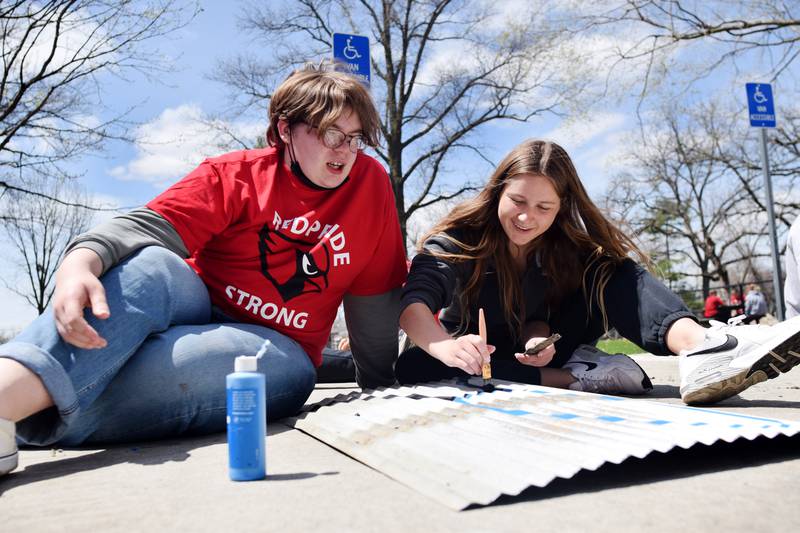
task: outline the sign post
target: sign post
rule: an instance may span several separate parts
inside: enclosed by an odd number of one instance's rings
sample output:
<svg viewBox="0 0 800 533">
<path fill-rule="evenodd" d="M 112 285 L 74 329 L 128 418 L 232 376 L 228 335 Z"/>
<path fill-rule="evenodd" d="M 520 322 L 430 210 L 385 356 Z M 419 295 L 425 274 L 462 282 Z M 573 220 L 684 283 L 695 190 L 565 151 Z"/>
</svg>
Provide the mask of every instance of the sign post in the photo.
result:
<svg viewBox="0 0 800 533">
<path fill-rule="evenodd" d="M 337 33 L 333 33 L 333 56 L 339 65 L 339 69 L 343 70 L 359 79 L 365 86 L 370 87 L 370 54 L 369 39 L 365 36 Z"/>
<path fill-rule="evenodd" d="M 775 220 L 772 187 L 768 160 L 766 128 L 776 128 L 776 121 L 771 84 L 747 83 L 746 88 L 750 123 L 751 127 L 760 127 L 762 171 L 764 176 L 766 195 L 766 201 L 773 262 L 773 283 L 777 317 L 780 321 L 784 320 L 784 306 L 781 267 Z"/>
</svg>

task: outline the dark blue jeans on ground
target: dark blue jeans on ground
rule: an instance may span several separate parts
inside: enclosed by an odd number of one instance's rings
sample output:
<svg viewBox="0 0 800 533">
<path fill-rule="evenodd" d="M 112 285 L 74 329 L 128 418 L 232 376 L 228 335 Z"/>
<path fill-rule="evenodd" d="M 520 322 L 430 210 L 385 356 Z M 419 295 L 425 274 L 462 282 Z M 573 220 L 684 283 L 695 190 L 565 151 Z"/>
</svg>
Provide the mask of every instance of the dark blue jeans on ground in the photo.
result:
<svg viewBox="0 0 800 533">
<path fill-rule="evenodd" d="M 321 364 L 316 370 L 318 383 L 330 383 L 351 382 L 356 380 L 356 372 L 355 365 L 352 354 L 349 350 L 341 350 L 329 348 L 324 348 L 322 354 L 322 360 Z"/>
<path fill-rule="evenodd" d="M 630 260 L 620 265 L 611 277 L 603 293 L 608 326 L 616 329 L 619 334 L 651 353 L 662 355 L 671 354 L 666 345 L 666 332 L 677 319 L 685 317 L 695 319 L 682 300 L 642 267 Z M 562 336 L 556 344 L 556 354 L 548 367 L 561 368 L 580 344 L 594 344 L 605 332 L 602 316 L 596 298 L 588 308 L 583 289 L 579 288 L 573 295 L 564 299 L 559 308 L 552 311 L 549 322 L 551 331 Z M 468 376 L 465 372 L 445 365 L 416 346 L 402 353 L 396 364 L 395 370 L 399 383 L 406 384 Z M 524 345 L 513 340 L 512 335 L 492 336 L 490 331 L 489 343 L 497 347 L 492 357 L 492 376 L 500 379 L 535 384 L 541 383 L 540 369 L 518 362 L 513 354 L 524 351 Z M 477 328 L 473 326 L 468 333 L 477 333 Z M 594 282 L 590 273 L 589 282 Z"/>
<path fill-rule="evenodd" d="M 57 333 L 52 313 L 49 309 L 9 343 L 0 346 L 0 356 L 16 360 L 39 375 L 56 405 L 16 424 L 20 442 L 34 445 L 102 443 L 151 439 L 225 431 L 226 425 L 225 376 L 233 371 L 235 356 L 255 354 L 267 338 L 272 344 L 257 366 L 266 377 L 268 419 L 275 419 L 296 414 L 315 386 L 315 370 L 307 354 L 294 340 L 264 326 L 231 322 L 214 314 L 206 287 L 193 270 L 178 256 L 161 247 L 149 247 L 141 250 L 110 270 L 101 278 L 111 312 L 109 319 L 99 320 L 86 311 L 87 321 L 109 342 L 106 348 L 89 350 L 77 348 L 64 342 Z"/>
</svg>

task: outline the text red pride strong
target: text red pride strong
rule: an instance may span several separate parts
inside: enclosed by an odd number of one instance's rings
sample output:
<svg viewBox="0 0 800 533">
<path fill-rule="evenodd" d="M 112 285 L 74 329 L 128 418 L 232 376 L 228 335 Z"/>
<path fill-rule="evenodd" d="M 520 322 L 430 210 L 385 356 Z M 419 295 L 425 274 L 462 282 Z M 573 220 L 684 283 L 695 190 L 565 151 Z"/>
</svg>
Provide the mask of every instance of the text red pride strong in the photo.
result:
<svg viewBox="0 0 800 533">
<path fill-rule="evenodd" d="M 262 317 L 263 319 L 297 329 L 304 329 L 307 323 L 309 316 L 308 312 L 301 312 L 281 306 L 271 302 L 265 302 L 259 297 L 249 293 L 232 285 L 228 285 L 225 290 L 226 295 L 236 306 L 243 307 L 245 311 L 250 312 L 254 315 Z"/>
<path fill-rule="evenodd" d="M 334 251 L 333 258 L 333 266 L 336 267 L 345 264 L 350 264 L 350 256 L 349 252 L 342 252 L 346 245 L 346 238 L 344 233 L 338 224 L 322 224 L 316 220 L 312 222 L 307 218 L 302 216 L 288 219 L 284 219 L 275 211 L 273 218 L 273 226 L 276 231 L 283 230 L 298 236 L 308 237 L 314 233 L 320 241 L 327 239 L 330 246 Z"/>
</svg>

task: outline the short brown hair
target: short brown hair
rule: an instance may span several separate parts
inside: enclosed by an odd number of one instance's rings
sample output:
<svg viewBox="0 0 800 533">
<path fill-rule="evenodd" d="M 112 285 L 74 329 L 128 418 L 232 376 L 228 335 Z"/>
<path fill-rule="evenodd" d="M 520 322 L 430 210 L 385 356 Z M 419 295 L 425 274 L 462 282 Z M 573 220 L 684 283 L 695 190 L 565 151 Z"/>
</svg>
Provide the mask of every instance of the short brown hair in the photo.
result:
<svg viewBox="0 0 800 533">
<path fill-rule="evenodd" d="M 335 71 L 332 63 L 324 62 L 317 65 L 310 64 L 291 73 L 272 95 L 269 110 L 270 125 L 267 134 L 267 141 L 270 146 L 284 146 L 278 131 L 278 120 L 285 120 L 291 125 L 302 122 L 318 128 L 320 136 L 340 118 L 348 107 L 359 117 L 364 139 L 369 146 L 377 146 L 380 138 L 380 122 L 377 110 L 368 91 L 356 78 L 342 72 Z"/>
</svg>

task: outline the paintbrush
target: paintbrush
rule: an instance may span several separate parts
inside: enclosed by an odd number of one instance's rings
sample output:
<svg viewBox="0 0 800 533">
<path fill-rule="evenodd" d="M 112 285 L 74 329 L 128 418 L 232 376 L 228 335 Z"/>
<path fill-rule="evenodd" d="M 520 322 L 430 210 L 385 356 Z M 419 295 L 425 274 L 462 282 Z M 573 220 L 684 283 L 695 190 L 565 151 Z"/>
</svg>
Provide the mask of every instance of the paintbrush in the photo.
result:
<svg viewBox="0 0 800 533">
<path fill-rule="evenodd" d="M 536 345 L 532 347 L 525 350 L 524 355 L 535 355 L 552 344 L 553 344 L 561 338 L 560 334 L 556 333 L 540 342 Z"/>
<path fill-rule="evenodd" d="M 487 381 L 492 379 L 491 371 L 491 367 L 490 363 L 484 363 L 482 366 L 483 390 L 489 392 L 494 389 L 493 385 Z M 486 345 L 487 342 L 487 330 L 484 312 L 483 308 L 479 308 L 479 335 Z"/>
</svg>

